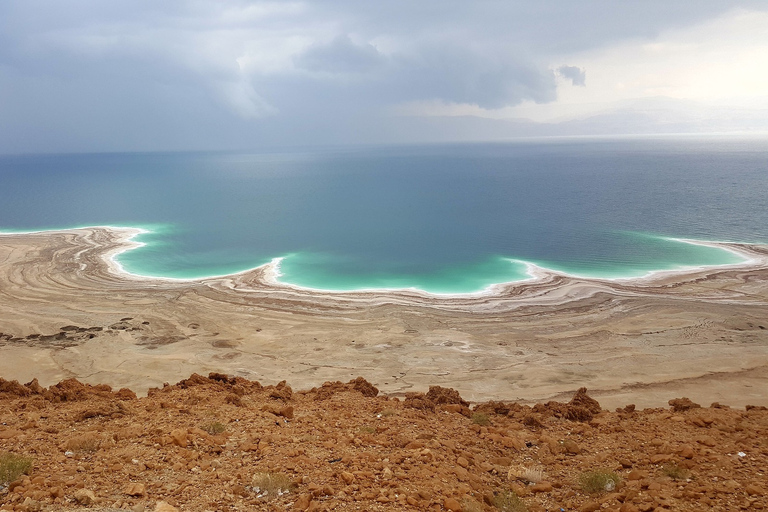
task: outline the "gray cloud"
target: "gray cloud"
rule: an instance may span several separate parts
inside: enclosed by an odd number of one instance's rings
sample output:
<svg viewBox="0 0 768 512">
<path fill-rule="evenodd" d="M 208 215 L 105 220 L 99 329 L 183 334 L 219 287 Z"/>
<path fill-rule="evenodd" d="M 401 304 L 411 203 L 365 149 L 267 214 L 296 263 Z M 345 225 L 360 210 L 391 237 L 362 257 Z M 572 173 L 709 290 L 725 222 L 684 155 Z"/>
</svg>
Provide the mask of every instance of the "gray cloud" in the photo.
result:
<svg viewBox="0 0 768 512">
<path fill-rule="evenodd" d="M 384 64 L 386 59 L 372 44 L 355 44 L 347 34 L 338 36 L 328 43 L 318 43 L 312 45 L 294 58 L 294 62 L 297 67 L 314 72 L 341 73 L 367 73 Z"/>
<path fill-rule="evenodd" d="M 199 1 L 6 0 L 0 3 L 0 152 L 247 148 L 262 144 L 376 142 L 387 130 L 387 108 L 401 103 L 423 100 L 473 104 L 493 110 L 527 101 L 546 103 L 556 98 L 557 80 L 548 63 L 559 61 L 564 54 L 606 46 L 625 39 L 652 38 L 661 31 L 700 22 L 737 7 L 767 9 L 763 1 L 700 0 L 694 10 L 687 3 L 652 0 L 641 3 L 594 0 L 589 2 L 501 0 L 471 3 L 457 0 L 362 2 L 356 0 L 288 1 L 232 0 L 227 2 Z M 575 66 L 562 66 L 557 72 L 579 86 L 584 83 L 583 71 Z"/>
<path fill-rule="evenodd" d="M 574 86 L 586 86 L 586 71 L 576 66 L 563 65 L 558 68 L 558 74 L 567 79 L 570 79 Z"/>
</svg>

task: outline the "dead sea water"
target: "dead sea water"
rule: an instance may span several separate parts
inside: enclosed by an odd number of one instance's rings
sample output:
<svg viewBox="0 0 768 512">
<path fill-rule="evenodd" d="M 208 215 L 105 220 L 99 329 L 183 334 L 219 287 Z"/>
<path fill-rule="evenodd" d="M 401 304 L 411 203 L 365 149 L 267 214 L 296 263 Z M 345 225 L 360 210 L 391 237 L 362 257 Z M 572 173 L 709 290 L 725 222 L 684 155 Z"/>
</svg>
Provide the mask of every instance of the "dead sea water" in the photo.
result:
<svg viewBox="0 0 768 512">
<path fill-rule="evenodd" d="M 574 274 L 599 277 L 632 277 L 655 270 L 739 262 L 738 257 L 724 250 L 682 243 L 667 237 L 754 242 L 768 242 L 768 141 L 764 139 L 680 138 L 528 141 L 523 142 L 326 149 L 252 153 L 133 153 L 34 155 L 0 155 L 0 175 L 4 202 L 0 215 L 0 231 L 29 230 L 97 225 L 136 226 L 150 230 L 138 238 L 147 245 L 119 256 L 125 269 L 143 275 L 190 278 L 230 273 L 258 266 L 282 256 L 281 281 L 319 289 L 416 288 L 435 293 L 474 293 L 492 284 L 527 279 L 526 262 Z"/>
</svg>

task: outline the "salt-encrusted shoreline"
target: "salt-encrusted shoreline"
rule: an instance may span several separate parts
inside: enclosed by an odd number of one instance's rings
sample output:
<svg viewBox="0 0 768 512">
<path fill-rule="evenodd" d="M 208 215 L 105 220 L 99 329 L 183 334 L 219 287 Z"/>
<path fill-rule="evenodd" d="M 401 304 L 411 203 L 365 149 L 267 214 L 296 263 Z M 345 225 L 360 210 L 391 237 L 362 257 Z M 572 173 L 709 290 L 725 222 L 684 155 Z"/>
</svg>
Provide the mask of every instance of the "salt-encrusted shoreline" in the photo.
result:
<svg viewBox="0 0 768 512">
<path fill-rule="evenodd" d="M 438 296 L 414 290 L 331 292 L 303 289 L 278 282 L 274 264 L 231 275 L 188 280 L 147 277 L 127 273 L 115 260 L 116 255 L 135 246 L 136 229 L 101 227 L 21 234 L 3 234 L 0 245 L 0 375 L 26 382 L 36 376 L 46 386 L 68 377 L 120 387 L 143 387 L 176 381 L 194 372 L 217 371 L 268 382 L 289 378 L 303 388 L 364 375 L 387 393 L 401 394 L 428 383 L 456 387 L 469 399 L 544 400 L 586 386 L 606 404 L 662 405 L 669 396 L 685 395 L 704 403 L 715 401 L 736 405 L 768 403 L 768 249 L 757 245 L 717 243 L 747 259 L 741 264 L 666 272 L 629 280 L 586 279 L 531 267 L 532 280 L 496 286 L 482 294 Z"/>
</svg>

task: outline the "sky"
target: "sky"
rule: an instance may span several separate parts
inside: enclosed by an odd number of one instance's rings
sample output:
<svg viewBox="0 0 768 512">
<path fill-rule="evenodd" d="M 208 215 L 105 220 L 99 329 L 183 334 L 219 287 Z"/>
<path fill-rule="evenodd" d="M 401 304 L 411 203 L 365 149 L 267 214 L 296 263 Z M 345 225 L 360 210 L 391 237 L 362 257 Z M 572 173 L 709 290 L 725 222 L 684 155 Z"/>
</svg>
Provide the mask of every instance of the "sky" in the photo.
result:
<svg viewBox="0 0 768 512">
<path fill-rule="evenodd" d="M 469 1 L 437 0 L 367 2 L 348 0 L 287 1 L 139 0 L 3 0 L 0 4 L 0 153 L 109 151 L 240 150 L 302 146 L 484 140 L 502 140 L 513 137 L 611 134 L 768 132 L 768 1 L 650 0 L 631 2 L 608 0 Z"/>
</svg>

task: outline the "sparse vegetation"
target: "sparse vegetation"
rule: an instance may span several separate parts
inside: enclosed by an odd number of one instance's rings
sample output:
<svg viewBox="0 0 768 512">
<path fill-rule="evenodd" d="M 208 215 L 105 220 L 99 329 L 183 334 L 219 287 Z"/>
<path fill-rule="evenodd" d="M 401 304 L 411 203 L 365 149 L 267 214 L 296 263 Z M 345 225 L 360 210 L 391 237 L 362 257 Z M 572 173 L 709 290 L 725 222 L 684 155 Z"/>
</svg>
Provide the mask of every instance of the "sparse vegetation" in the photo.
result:
<svg viewBox="0 0 768 512">
<path fill-rule="evenodd" d="M 595 494 L 613 491 L 619 483 L 621 479 L 617 473 L 607 470 L 594 470 L 582 473 L 579 478 L 579 485 L 582 490 L 591 494 Z"/>
<path fill-rule="evenodd" d="M 252 480 L 252 485 L 253 491 L 257 493 L 259 497 L 270 499 L 281 496 L 292 491 L 295 487 L 294 483 L 288 475 L 282 473 L 268 472 L 261 472 L 255 474 Z"/>
<path fill-rule="evenodd" d="M 376 428 L 367 425 L 363 425 L 358 428 L 358 429 L 360 433 L 371 434 L 375 434 L 376 432 Z"/>
<path fill-rule="evenodd" d="M 503 512 L 527 512 L 527 508 L 525 504 L 513 491 L 506 489 L 494 495 L 493 501 L 493 505 L 499 510 Z"/>
<path fill-rule="evenodd" d="M 0 485 L 5 485 L 17 479 L 23 474 L 29 474 L 31 471 L 33 462 L 32 458 L 11 453 L 0 453 Z"/>
<path fill-rule="evenodd" d="M 545 480 L 545 473 L 541 467 L 529 467 L 514 467 L 509 470 L 508 475 L 508 480 L 518 480 L 527 483 L 539 483 Z"/>
<path fill-rule="evenodd" d="M 481 503 L 474 498 L 467 496 L 461 502 L 461 508 L 462 512 L 483 512 L 484 509 Z"/>
<path fill-rule="evenodd" d="M 380 416 L 383 417 L 388 417 L 396 415 L 398 413 L 393 409 L 385 409 L 381 411 Z"/>
<path fill-rule="evenodd" d="M 487 426 L 491 423 L 489 418 L 487 414 L 481 413 L 474 413 L 471 418 L 472 423 L 483 426 Z"/>
<path fill-rule="evenodd" d="M 217 435 L 222 433 L 226 431 L 227 427 L 226 425 L 218 421 L 215 421 L 201 425 L 201 429 L 211 435 Z"/>
<path fill-rule="evenodd" d="M 663 474 L 675 480 L 684 480 L 690 477 L 690 471 L 686 469 L 675 464 L 669 464 L 664 466 L 662 470 Z"/>
<path fill-rule="evenodd" d="M 67 451 L 71 451 L 77 453 L 91 453 L 95 452 L 99 449 L 101 442 L 100 437 L 92 433 L 87 433 L 72 438 L 67 441 L 65 447 Z"/>
</svg>

